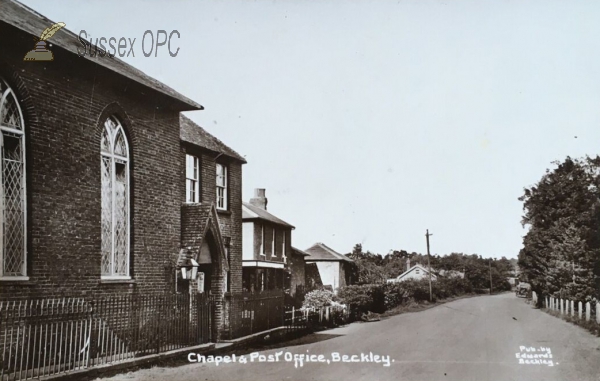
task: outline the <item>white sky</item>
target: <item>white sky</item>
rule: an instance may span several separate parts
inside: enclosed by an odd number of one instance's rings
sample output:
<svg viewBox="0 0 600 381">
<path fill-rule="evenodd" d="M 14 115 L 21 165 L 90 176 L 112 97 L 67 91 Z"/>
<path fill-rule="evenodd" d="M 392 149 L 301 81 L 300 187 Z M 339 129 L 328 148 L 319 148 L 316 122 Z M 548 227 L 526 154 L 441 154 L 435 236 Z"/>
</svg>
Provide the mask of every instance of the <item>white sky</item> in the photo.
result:
<svg viewBox="0 0 600 381">
<path fill-rule="evenodd" d="M 296 226 L 292 245 L 304 249 L 318 240 L 341 252 L 348 253 L 357 242 L 366 249 L 384 254 L 391 249 L 425 252 L 425 229 L 430 228 L 432 253 L 465 252 L 497 257 L 517 257 L 525 230 L 520 225 L 522 205 L 517 199 L 525 186 L 536 183 L 553 160 L 600 153 L 600 1 L 463 1 L 332 1 L 120 1 L 73 1 L 23 0 L 26 4 L 56 22 L 63 21 L 75 34 L 84 28 L 94 40 L 98 37 L 135 37 L 136 57 L 124 60 L 205 106 L 205 110 L 186 114 L 248 159 L 244 169 L 244 200 L 249 200 L 255 187 L 266 187 L 270 211 Z M 168 56 L 166 49 L 148 59 L 141 54 L 141 38 L 147 29 L 179 30 L 182 39 L 172 41 L 181 48 L 176 58 Z"/>
</svg>

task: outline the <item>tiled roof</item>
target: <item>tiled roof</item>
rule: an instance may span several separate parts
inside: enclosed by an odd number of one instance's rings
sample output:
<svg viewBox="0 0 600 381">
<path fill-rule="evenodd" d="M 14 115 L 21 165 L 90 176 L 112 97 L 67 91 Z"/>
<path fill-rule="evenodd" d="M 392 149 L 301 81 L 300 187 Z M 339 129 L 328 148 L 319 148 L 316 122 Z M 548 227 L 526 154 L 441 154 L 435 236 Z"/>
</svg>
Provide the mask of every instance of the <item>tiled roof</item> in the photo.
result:
<svg viewBox="0 0 600 381">
<path fill-rule="evenodd" d="M 324 244 L 322 243 L 316 243 L 305 251 L 311 256 L 305 260 L 316 261 L 342 261 L 355 262 L 344 255 L 338 253 Z"/>
<path fill-rule="evenodd" d="M 114 58 L 95 56 L 91 58 L 88 54 L 81 58 L 104 67 L 120 75 L 128 78 L 138 83 L 163 94 L 184 104 L 180 109 L 183 110 L 202 110 L 203 106 L 177 92 L 171 88 L 130 65 L 115 57 Z M 54 22 L 30 8 L 14 0 L 0 0 L 0 20 L 38 38 L 44 30 L 54 24 Z M 64 49 L 71 53 L 79 56 L 77 49 L 82 47 L 78 37 L 75 33 L 63 28 L 51 37 L 49 41 L 53 45 Z"/>
<path fill-rule="evenodd" d="M 198 125 L 184 115 L 180 115 L 180 136 L 181 140 L 215 152 L 220 153 L 238 160 L 246 164 L 246 160 L 239 154 L 214 136 L 209 133 L 203 128 Z"/>
<path fill-rule="evenodd" d="M 300 255 L 306 257 L 311 255 L 302 250 L 296 248 L 292 246 L 292 250 L 293 254 Z"/>
<path fill-rule="evenodd" d="M 295 229 L 294 226 L 282 220 L 270 213 L 265 210 L 255 206 L 249 203 L 243 202 L 242 215 L 242 220 L 248 220 L 259 219 L 268 221 L 276 224 Z"/>
</svg>

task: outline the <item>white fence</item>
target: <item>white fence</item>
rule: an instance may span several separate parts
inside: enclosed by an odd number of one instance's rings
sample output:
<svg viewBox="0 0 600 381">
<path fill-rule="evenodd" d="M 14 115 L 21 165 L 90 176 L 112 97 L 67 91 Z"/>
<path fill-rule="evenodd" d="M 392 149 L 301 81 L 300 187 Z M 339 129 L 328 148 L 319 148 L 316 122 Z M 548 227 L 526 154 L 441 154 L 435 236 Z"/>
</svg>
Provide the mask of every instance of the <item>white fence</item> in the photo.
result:
<svg viewBox="0 0 600 381">
<path fill-rule="evenodd" d="M 569 315 L 573 317 L 577 316 L 580 319 L 587 321 L 596 321 L 596 323 L 600 324 L 600 302 L 593 303 L 589 302 L 584 303 L 581 301 L 577 301 L 552 297 L 545 297 L 544 301 L 544 307 L 550 310 L 558 312 L 562 315 Z M 537 304 L 538 298 L 537 294 L 534 291 L 532 294 L 532 301 Z"/>
</svg>

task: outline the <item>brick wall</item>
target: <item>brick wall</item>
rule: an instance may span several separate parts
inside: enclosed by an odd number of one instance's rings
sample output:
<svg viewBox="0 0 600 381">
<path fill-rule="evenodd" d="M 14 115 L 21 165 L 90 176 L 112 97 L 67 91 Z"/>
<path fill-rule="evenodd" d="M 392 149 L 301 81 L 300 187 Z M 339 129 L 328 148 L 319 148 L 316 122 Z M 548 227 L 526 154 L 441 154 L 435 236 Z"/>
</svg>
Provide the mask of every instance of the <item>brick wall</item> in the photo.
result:
<svg viewBox="0 0 600 381">
<path fill-rule="evenodd" d="M 23 56 L 33 45 L 32 38 L 0 22 L 0 73 L 17 93 L 25 114 L 27 150 L 28 272 L 29 282 L 0 282 L 0 298 L 84 296 L 118 292 L 151 292 L 172 291 L 172 268 L 180 247 L 180 211 L 184 188 L 180 175 L 183 164 L 180 152 L 179 113 L 168 99 L 57 47 L 52 48 L 55 58 L 54 62 L 22 62 Z M 103 283 L 100 279 L 101 216 L 100 179 L 100 133 L 104 117 L 116 112 L 124 124 L 130 141 L 131 175 L 131 258 L 130 269 L 133 282 Z M 232 236 L 233 256 L 242 255 L 238 248 L 239 237 L 233 233 L 237 216 L 224 219 Z M 231 170 L 233 182 L 238 181 L 241 189 L 241 169 Z M 240 277 L 242 272 L 237 265 L 233 271 Z M 232 194 L 232 199 L 241 198 Z"/>
</svg>

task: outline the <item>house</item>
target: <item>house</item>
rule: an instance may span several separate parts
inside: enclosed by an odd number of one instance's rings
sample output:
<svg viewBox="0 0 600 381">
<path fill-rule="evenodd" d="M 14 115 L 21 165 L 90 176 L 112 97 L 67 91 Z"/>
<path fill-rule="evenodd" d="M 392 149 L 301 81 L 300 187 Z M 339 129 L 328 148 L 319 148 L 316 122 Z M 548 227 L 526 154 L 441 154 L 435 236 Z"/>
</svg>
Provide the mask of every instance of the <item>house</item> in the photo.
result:
<svg viewBox="0 0 600 381">
<path fill-rule="evenodd" d="M 389 279 L 386 281 L 389 283 L 399 282 L 407 280 L 416 280 L 429 279 L 429 270 L 423 266 L 417 263 L 411 267 L 410 260 L 411 259 L 407 259 L 407 270 L 395 278 Z M 433 281 L 437 280 L 437 275 L 431 270 L 431 280 Z"/>
<path fill-rule="evenodd" d="M 304 251 L 310 255 L 304 259 L 307 265 L 316 265 L 319 277 L 323 287 L 330 288 L 335 292 L 341 287 L 352 284 L 354 280 L 352 275 L 355 265 L 353 260 L 344 255 L 339 253 L 322 243 L 316 243 Z M 307 285 L 314 283 L 314 274 L 308 282 L 307 280 Z"/>
<path fill-rule="evenodd" d="M 243 234 L 242 279 L 243 291 L 248 292 L 259 292 L 271 290 L 283 290 L 289 287 L 290 281 L 288 277 L 289 263 L 292 259 L 291 238 L 291 232 L 295 227 L 267 211 L 266 189 L 255 189 L 254 197 L 248 203 L 244 202 L 242 208 Z"/>
<path fill-rule="evenodd" d="M 181 289 L 187 292 L 202 292 L 218 298 L 225 298 L 222 307 L 218 305 L 215 317 L 218 334 L 229 337 L 231 320 L 237 318 L 231 307 L 231 299 L 226 296 L 240 294 L 242 290 L 242 166 L 247 161 L 239 154 L 185 116 L 181 115 L 180 120 L 181 145 L 180 156 L 185 165 L 180 183 L 184 185 L 185 190 L 181 208 L 181 248 L 177 264 L 183 266 L 190 261 L 198 266 L 199 278 L 184 283 Z"/>
<path fill-rule="evenodd" d="M 24 61 L 24 57 L 44 30 L 54 23 L 22 4 L 9 0 L 0 0 L 0 143 L 2 147 L 0 187 L 4 206 L 0 214 L 0 224 L 3 228 L 0 245 L 0 300 L 25 300 L 47 298 L 81 298 L 202 292 L 221 299 L 226 293 L 241 293 L 242 219 L 241 184 L 243 157 L 179 113 L 204 109 L 201 105 L 118 59 L 77 54 L 81 45 L 77 35 L 63 28 L 50 38 L 53 61 Z M 217 303 L 214 312 L 214 339 L 218 340 L 227 325 L 226 303 Z M 204 281 L 183 281 L 180 268 L 196 263 Z"/>
</svg>

